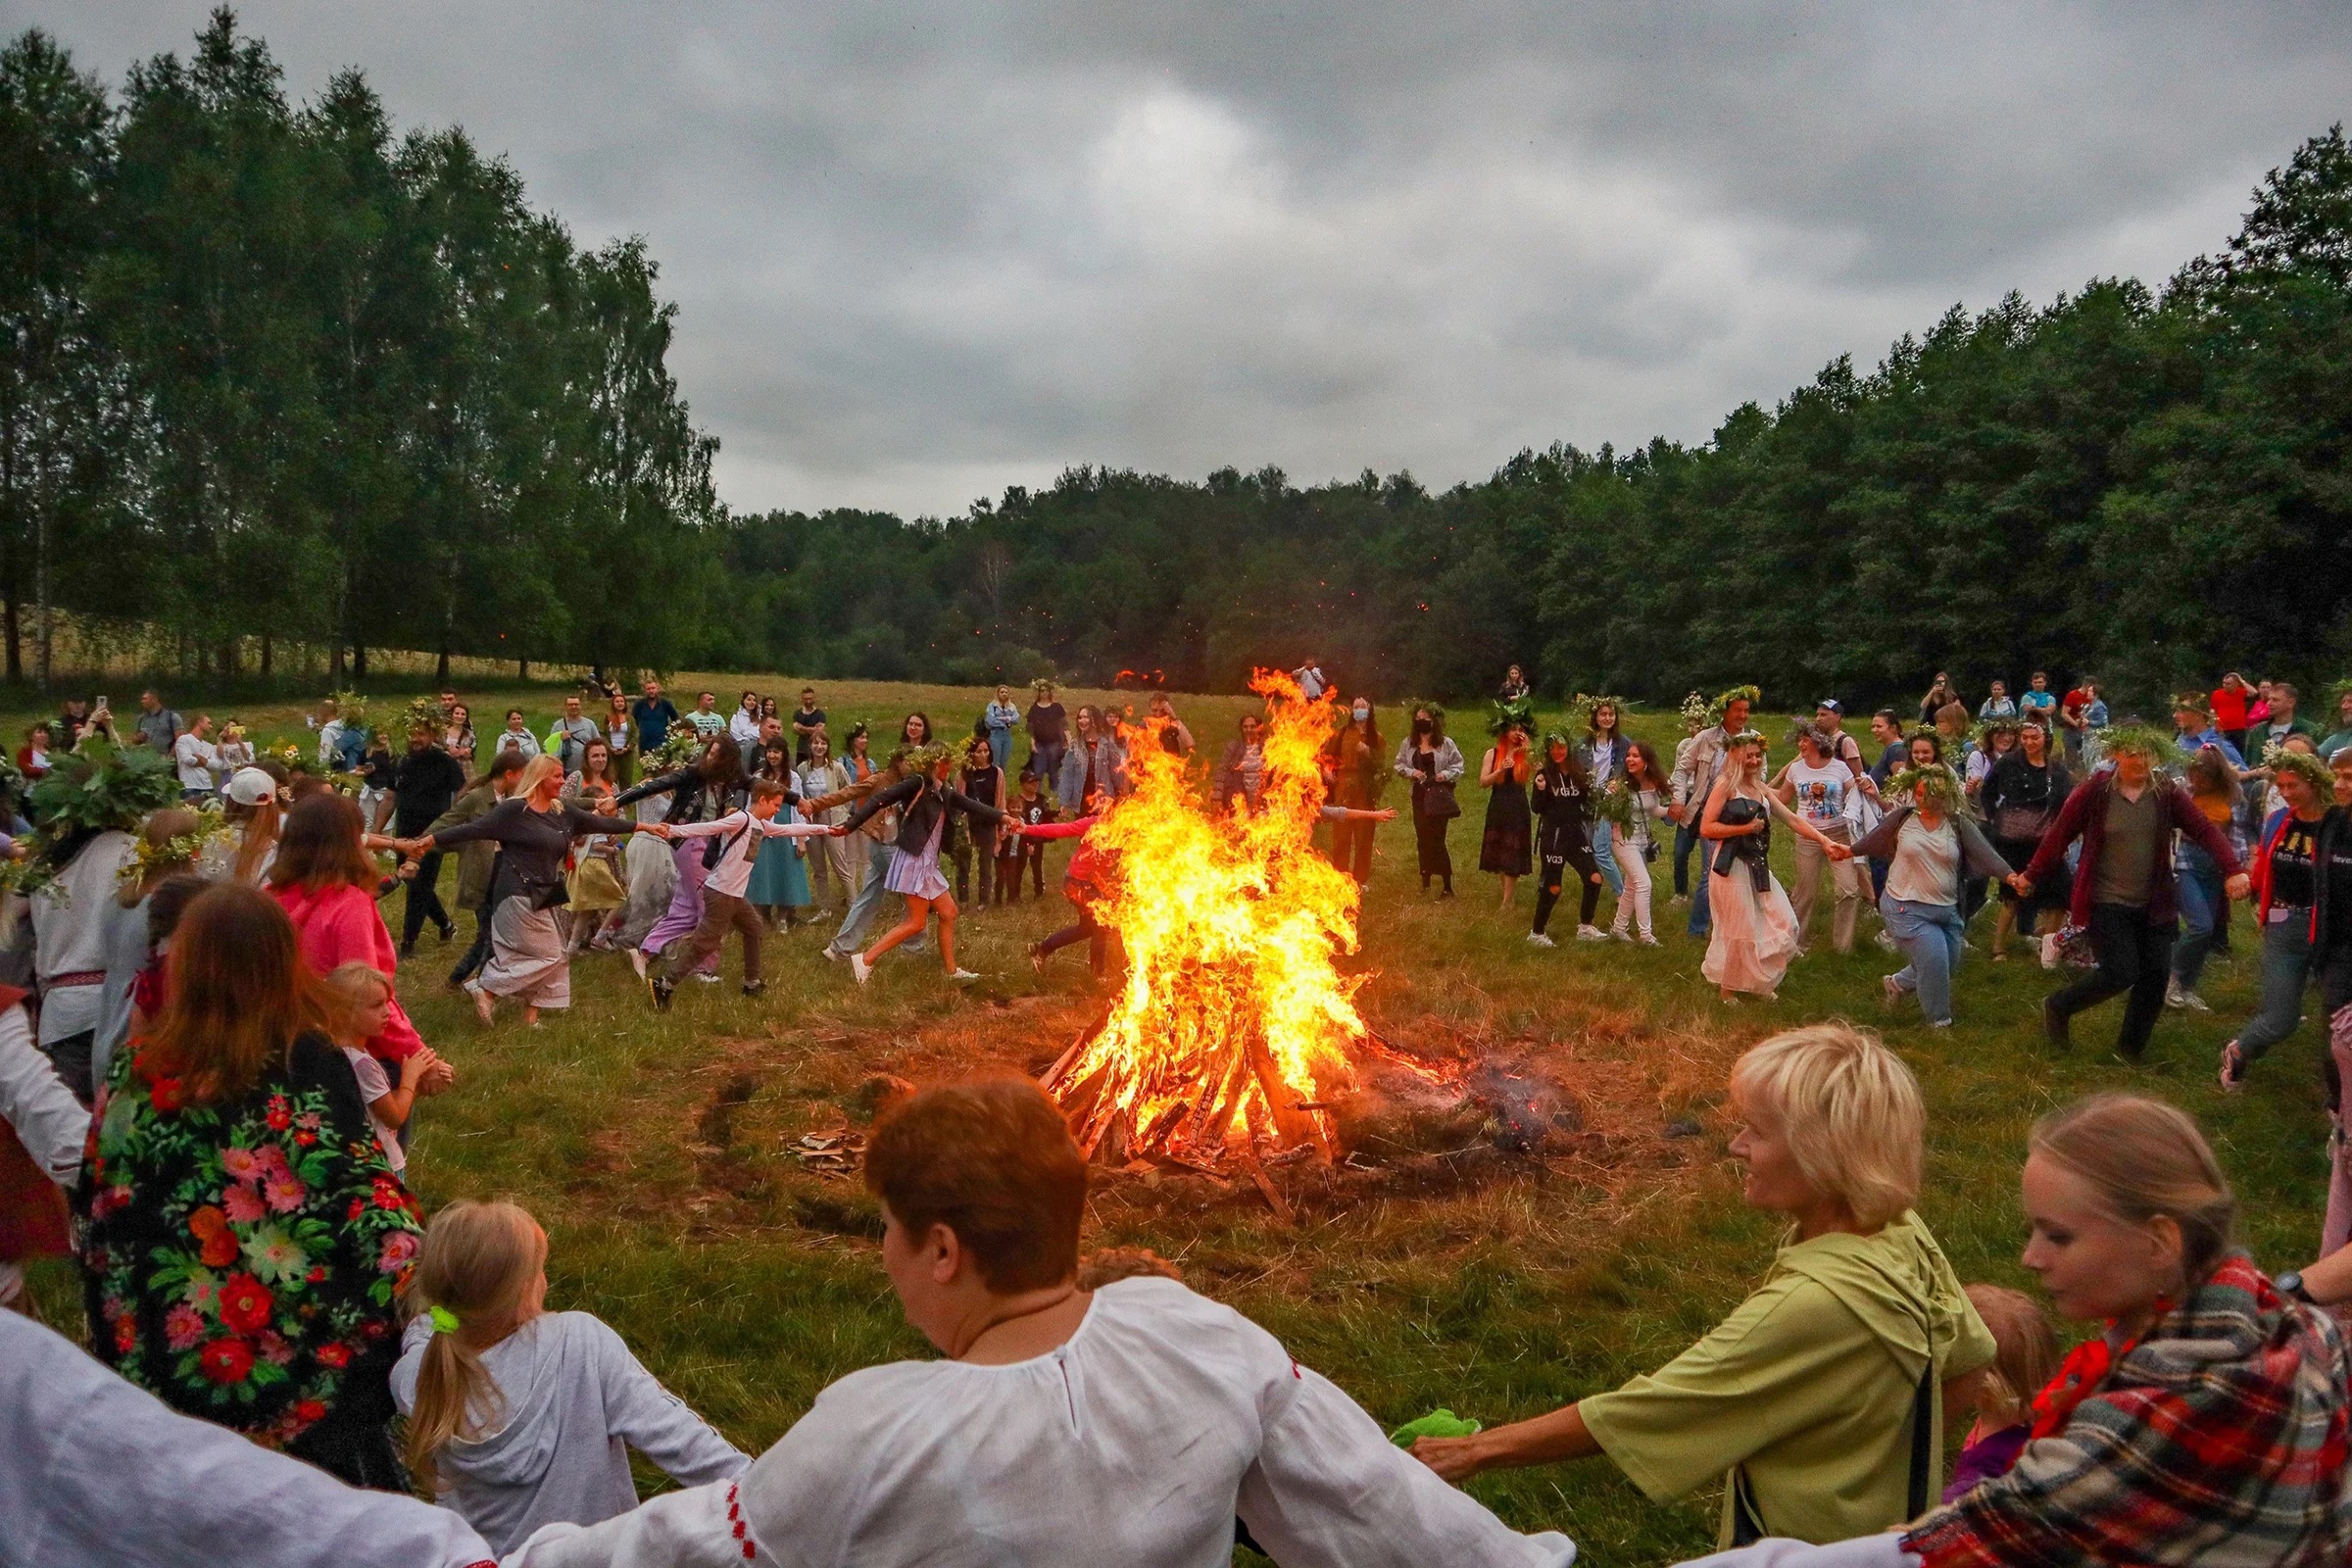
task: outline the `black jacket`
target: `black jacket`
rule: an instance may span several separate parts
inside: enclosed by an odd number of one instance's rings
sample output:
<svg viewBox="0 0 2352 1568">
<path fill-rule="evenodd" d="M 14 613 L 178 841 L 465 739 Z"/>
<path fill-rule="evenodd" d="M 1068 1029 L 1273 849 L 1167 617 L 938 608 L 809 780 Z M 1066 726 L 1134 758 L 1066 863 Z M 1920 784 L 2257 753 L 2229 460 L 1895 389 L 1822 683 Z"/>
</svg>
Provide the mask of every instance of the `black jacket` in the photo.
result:
<svg viewBox="0 0 2352 1568">
<path fill-rule="evenodd" d="M 873 794 L 860 803 L 846 821 L 846 827 L 854 831 L 874 814 L 896 805 L 904 808 L 895 847 L 909 854 L 920 854 L 944 813 L 955 811 L 1000 824 L 1010 819 L 1009 814 L 922 775 L 911 776 Z M 942 832 L 942 849 L 946 849 L 946 834 Z"/>
<path fill-rule="evenodd" d="M 613 803 L 616 809 L 660 794 L 669 794 L 672 803 L 664 821 L 679 824 L 719 818 L 736 808 L 741 790 L 710 788 L 697 767 L 692 766 L 644 781 L 618 795 Z M 797 804 L 797 798 L 788 795 L 788 801 Z"/>
</svg>

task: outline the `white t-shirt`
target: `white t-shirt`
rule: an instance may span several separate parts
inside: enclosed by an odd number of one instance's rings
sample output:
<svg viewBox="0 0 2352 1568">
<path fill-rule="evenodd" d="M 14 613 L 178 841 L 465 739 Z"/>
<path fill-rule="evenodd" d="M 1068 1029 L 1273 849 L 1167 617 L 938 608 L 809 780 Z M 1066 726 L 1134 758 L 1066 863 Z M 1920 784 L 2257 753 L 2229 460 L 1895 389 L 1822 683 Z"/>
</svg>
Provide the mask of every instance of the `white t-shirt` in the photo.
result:
<svg viewBox="0 0 2352 1568">
<path fill-rule="evenodd" d="M 1793 786 L 1794 809 L 1815 828 L 1841 842 L 1847 837 L 1847 799 L 1852 790 L 1852 775 L 1843 762 L 1834 760 L 1818 768 L 1800 759 L 1787 765 L 1786 778 Z"/>
<path fill-rule="evenodd" d="M 178 778 L 183 790 L 212 790 L 216 783 L 213 767 L 217 758 L 217 748 L 192 733 L 182 733 L 174 743 L 174 755 Z"/>
<path fill-rule="evenodd" d="M 1904 818 L 1885 887 L 1886 894 L 1893 899 L 1922 904 L 1952 906 L 1958 903 L 1960 847 L 1954 825 L 1948 815 L 1936 829 L 1930 830 L 1915 811 Z"/>
<path fill-rule="evenodd" d="M 741 899 L 748 888 L 754 847 L 764 837 L 811 837 L 830 833 L 830 825 L 785 820 L 780 808 L 778 817 L 763 821 L 741 809 L 710 821 L 677 825 L 670 830 L 677 838 L 724 837 L 727 842 L 717 865 L 710 870 L 704 884 L 707 891 Z"/>
<path fill-rule="evenodd" d="M 347 1046 L 341 1048 L 350 1062 L 379 1146 L 391 1169 L 397 1174 L 405 1171 L 405 1155 L 398 1129 L 380 1118 L 375 1111 L 375 1102 L 391 1094 L 393 1087 L 382 1061 L 365 1050 Z"/>
<path fill-rule="evenodd" d="M 911 1360 L 858 1370 L 823 1391 L 808 1413 L 738 1480 L 668 1494 L 593 1528 L 552 1524 L 535 1533 L 504 1568 L 709 1568 L 772 1560 L 815 1568 L 1000 1568 L 1008 1564 L 1118 1564 L 1122 1568 L 1228 1568 L 1237 1513 L 1282 1568 L 1569 1568 L 1575 1544 L 1557 1532 L 1521 1536 L 1394 1444 L 1360 1407 L 1244 1316 L 1163 1278 L 1126 1279 L 1096 1292 L 1078 1331 L 1054 1351 L 1005 1366 Z"/>
</svg>

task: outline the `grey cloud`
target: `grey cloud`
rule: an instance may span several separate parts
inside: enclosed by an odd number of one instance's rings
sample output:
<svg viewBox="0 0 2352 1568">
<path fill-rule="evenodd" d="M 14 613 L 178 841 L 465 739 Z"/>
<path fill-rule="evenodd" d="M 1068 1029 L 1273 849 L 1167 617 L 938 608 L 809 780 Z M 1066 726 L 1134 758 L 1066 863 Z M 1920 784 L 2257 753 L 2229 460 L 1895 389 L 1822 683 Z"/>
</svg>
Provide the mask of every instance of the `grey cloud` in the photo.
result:
<svg viewBox="0 0 2352 1568">
<path fill-rule="evenodd" d="M 1773 400 L 1843 351 L 1865 362 L 1958 300 L 1981 309 L 2014 286 L 2038 299 L 2106 272 L 2158 278 L 2228 235 L 2252 184 L 2352 97 L 2352 22 L 2341 7 L 1404 4 L 1388 3 L 754 6 L 464 5 L 441 0 L 387 9 L 258 4 L 243 11 L 307 93 L 340 64 L 363 65 L 405 125 L 463 122 L 586 241 L 645 232 L 683 310 L 675 367 L 699 416 L 722 438 L 721 490 L 735 506 L 861 504 L 934 513 L 1085 461 L 1186 472 L 1276 463 L 1300 479 L 1408 466 L 1432 485 L 1481 475 L 1523 444 L 1701 438 L 1740 400 Z M 112 78 L 135 56 L 184 45 L 205 10 L 192 0 L 17 0 L 0 12 L 52 28 Z"/>
</svg>

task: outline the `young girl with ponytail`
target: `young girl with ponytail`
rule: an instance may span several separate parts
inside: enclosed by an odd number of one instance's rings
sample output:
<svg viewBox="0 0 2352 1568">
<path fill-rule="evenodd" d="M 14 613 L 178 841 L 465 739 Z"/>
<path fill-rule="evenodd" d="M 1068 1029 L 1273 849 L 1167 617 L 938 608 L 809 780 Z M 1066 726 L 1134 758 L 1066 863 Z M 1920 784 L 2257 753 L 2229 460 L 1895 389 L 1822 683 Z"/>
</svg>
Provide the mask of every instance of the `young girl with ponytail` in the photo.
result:
<svg viewBox="0 0 2352 1568">
<path fill-rule="evenodd" d="M 546 1236 L 528 1212 L 514 1203 L 458 1201 L 441 1210 L 426 1230 L 409 1296 L 418 1309 L 390 1381 L 407 1422 L 408 1462 L 503 1556 L 540 1527 L 557 1521 L 588 1525 L 627 1512 L 638 1503 L 626 1451 L 632 1447 L 684 1487 L 733 1479 L 750 1460 L 646 1371 L 612 1328 L 585 1311 L 546 1312 Z"/>
</svg>

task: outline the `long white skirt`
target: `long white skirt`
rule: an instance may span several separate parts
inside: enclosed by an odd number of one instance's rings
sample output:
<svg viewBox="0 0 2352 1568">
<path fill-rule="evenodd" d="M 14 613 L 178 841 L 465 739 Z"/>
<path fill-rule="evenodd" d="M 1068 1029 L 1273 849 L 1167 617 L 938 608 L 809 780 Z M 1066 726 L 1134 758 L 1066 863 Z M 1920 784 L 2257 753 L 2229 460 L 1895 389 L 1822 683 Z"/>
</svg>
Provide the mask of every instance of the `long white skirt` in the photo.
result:
<svg viewBox="0 0 2352 1568">
<path fill-rule="evenodd" d="M 477 978 L 480 988 L 494 996 L 515 998 L 542 1009 L 567 1009 L 570 999 L 568 960 L 564 940 L 553 910 L 533 909 L 527 898 L 510 897 L 497 906 L 491 924 L 492 956 Z"/>
<path fill-rule="evenodd" d="M 1708 894 L 1711 934 L 1701 972 L 1707 980 L 1730 990 L 1762 995 L 1775 992 L 1798 947 L 1798 931 L 1791 904 L 1776 877 L 1769 877 L 1767 890 L 1758 894 L 1746 863 L 1740 862 L 1730 875 L 1709 872 Z"/>
</svg>

